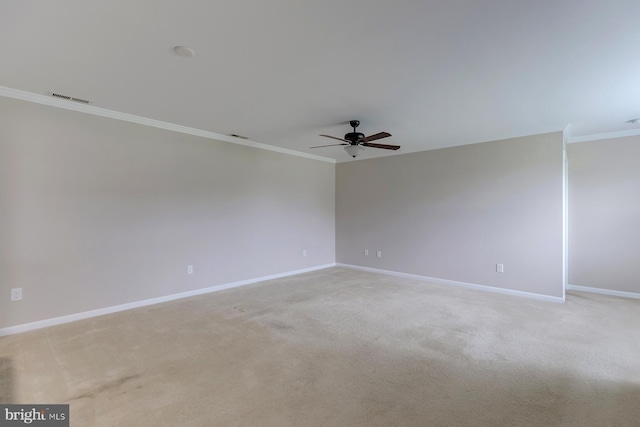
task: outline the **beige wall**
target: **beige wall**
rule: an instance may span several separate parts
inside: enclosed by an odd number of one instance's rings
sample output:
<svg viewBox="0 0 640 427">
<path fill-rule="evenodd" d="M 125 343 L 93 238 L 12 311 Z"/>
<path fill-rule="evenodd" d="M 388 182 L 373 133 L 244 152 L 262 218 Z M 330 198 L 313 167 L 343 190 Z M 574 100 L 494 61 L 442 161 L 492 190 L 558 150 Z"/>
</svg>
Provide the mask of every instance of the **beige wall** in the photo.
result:
<svg viewBox="0 0 640 427">
<path fill-rule="evenodd" d="M 334 164 L 271 152 L 0 97 L 0 328 L 65 315 L 335 262 Z M 24 301 L 9 303 L 9 288 L 23 287 Z M 186 265 L 195 265 L 195 275 L 186 276 Z M 308 257 L 302 257 L 302 249 L 308 250 Z"/>
<path fill-rule="evenodd" d="M 599 288 L 640 294 L 640 136 L 578 143 L 568 145 L 569 167 L 569 284 L 574 285 Z"/>
<path fill-rule="evenodd" d="M 561 133 L 547 134 L 339 164 L 336 169 L 336 262 L 558 297 L 563 297 L 562 247 L 563 153 Z M 496 273 L 496 263 L 504 264 L 505 273 Z M 376 258 L 376 250 L 382 250 L 382 258 Z M 369 257 L 363 254 L 364 249 L 369 249 Z"/>
</svg>

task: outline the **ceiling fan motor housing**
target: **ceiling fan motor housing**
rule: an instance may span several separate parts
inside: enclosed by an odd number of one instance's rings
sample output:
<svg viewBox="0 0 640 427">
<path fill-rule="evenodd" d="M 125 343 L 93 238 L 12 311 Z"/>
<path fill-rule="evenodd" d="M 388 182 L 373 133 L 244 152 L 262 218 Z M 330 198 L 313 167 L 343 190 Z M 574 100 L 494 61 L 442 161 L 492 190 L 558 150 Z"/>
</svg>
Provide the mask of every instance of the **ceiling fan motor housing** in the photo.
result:
<svg viewBox="0 0 640 427">
<path fill-rule="evenodd" d="M 361 141 L 365 138 L 365 134 L 358 132 L 352 132 L 345 134 L 344 139 L 351 142 L 351 144 L 356 144 Z"/>
</svg>

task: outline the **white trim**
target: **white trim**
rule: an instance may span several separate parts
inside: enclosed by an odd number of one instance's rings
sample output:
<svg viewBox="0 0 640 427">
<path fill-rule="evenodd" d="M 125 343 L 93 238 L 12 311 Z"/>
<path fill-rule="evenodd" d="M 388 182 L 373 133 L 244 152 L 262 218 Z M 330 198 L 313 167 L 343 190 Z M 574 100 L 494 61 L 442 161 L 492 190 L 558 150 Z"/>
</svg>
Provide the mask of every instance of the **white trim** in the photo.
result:
<svg viewBox="0 0 640 427">
<path fill-rule="evenodd" d="M 636 293 L 598 288 L 589 287 L 574 285 L 567 285 L 567 290 L 578 291 L 600 294 L 619 297 L 627 298 L 640 299 L 640 293 Z"/>
<path fill-rule="evenodd" d="M 563 130 L 563 142 L 562 146 L 563 156 L 563 165 L 562 174 L 563 178 L 562 191 L 563 195 L 562 204 L 562 257 L 563 297 L 566 297 L 566 289 L 568 282 L 568 260 L 569 248 L 568 244 L 569 234 L 569 205 L 568 201 L 569 193 L 569 161 L 567 149 L 567 144 L 570 128 L 570 124 Z"/>
<path fill-rule="evenodd" d="M 632 136 L 636 136 L 640 135 L 640 129 L 631 129 L 629 130 L 612 132 L 580 136 L 569 137 L 566 143 L 576 143 L 617 138 Z"/>
<path fill-rule="evenodd" d="M 7 87 L 0 86 L 0 96 L 16 99 L 88 114 L 114 119 L 177 132 L 240 145 L 316 160 L 335 164 L 336 160 L 334 159 L 288 149 L 248 140 L 243 140 L 226 135 L 157 120 L 89 105 L 24 91 Z"/>
<path fill-rule="evenodd" d="M 331 263 L 313 267 L 244 280 L 175 294 L 154 298 L 89 311 L 23 324 L 0 329 L 0 336 L 6 336 L 71 322 L 75 321 L 142 307 L 175 300 L 209 293 L 237 287 L 245 285 L 319 270 L 334 267 L 336 263 Z"/>
<path fill-rule="evenodd" d="M 398 272 L 341 263 L 336 263 L 336 266 L 341 267 L 399 277 L 431 282 L 441 284 L 450 285 L 472 289 L 480 290 L 503 294 L 529 298 L 558 303 L 564 303 L 564 297 L 555 297 L 546 295 L 513 290 L 489 286 L 456 281 Z"/>
</svg>

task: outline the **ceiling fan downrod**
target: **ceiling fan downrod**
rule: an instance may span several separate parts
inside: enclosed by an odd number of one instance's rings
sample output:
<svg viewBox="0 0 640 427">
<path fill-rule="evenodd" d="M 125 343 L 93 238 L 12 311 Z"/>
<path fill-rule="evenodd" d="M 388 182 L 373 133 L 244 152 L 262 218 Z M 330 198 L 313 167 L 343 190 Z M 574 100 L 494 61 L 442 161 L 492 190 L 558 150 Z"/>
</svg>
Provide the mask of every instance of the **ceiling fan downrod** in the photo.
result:
<svg viewBox="0 0 640 427">
<path fill-rule="evenodd" d="M 357 145 L 363 141 L 365 137 L 364 133 L 357 132 L 356 128 L 358 127 L 360 123 L 359 120 L 352 120 L 351 119 L 350 124 L 353 129 L 353 132 L 345 134 L 344 139 L 350 142 L 351 145 Z"/>
</svg>

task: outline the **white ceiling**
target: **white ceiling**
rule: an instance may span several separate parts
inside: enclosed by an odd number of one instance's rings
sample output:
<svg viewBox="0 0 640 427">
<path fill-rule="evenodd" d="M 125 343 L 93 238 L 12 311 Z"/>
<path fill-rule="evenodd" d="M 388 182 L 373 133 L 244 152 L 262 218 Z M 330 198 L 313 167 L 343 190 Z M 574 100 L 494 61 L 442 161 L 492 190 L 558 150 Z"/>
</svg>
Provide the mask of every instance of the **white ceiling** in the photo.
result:
<svg viewBox="0 0 640 427">
<path fill-rule="evenodd" d="M 636 0 L 394 0 L 204 0 L 198 1 L 116 0 L 0 0 L 0 85 L 40 94 L 56 92 L 90 100 L 95 106 L 223 134 L 237 133 L 258 142 L 345 161 L 350 159 L 341 147 L 307 148 L 332 142 L 317 135 L 324 133 L 341 137 L 349 131 L 347 120 L 359 119 L 365 135 L 387 130 L 394 136 L 378 142 L 402 145 L 397 153 L 367 148 L 361 159 L 561 130 L 569 124 L 573 136 L 640 128 L 624 122 L 640 116 L 640 1 Z M 173 54 L 172 47 L 184 44 L 197 52 L 190 60 Z"/>
</svg>

